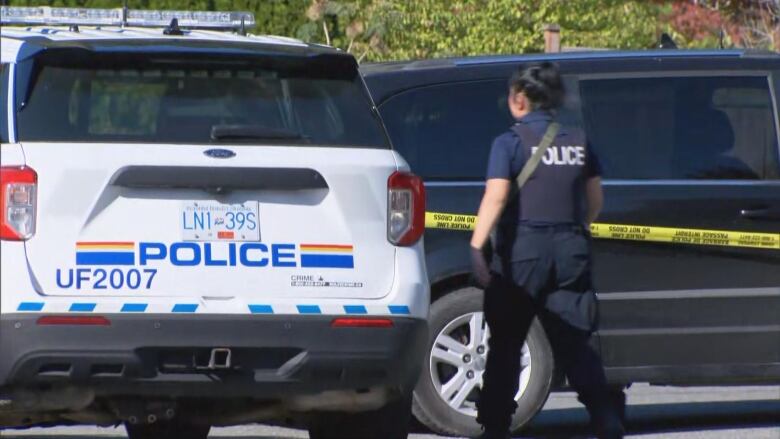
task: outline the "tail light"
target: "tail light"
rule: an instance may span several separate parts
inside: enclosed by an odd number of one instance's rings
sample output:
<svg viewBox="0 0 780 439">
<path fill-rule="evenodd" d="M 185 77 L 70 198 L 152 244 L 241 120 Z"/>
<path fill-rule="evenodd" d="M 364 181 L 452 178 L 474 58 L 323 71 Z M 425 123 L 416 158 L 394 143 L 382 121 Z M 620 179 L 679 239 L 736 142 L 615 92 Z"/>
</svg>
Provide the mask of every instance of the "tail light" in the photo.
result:
<svg viewBox="0 0 780 439">
<path fill-rule="evenodd" d="M 0 239 L 7 240 L 26 240 L 34 236 L 36 225 L 36 209 L 37 175 L 35 171 L 28 167 L 0 167 Z"/>
<path fill-rule="evenodd" d="M 336 318 L 331 322 L 331 326 L 340 328 L 349 327 L 356 328 L 354 327 L 365 328 L 392 328 L 394 325 L 392 319 L 382 318 L 367 318 L 360 317 L 356 318 Z"/>
<path fill-rule="evenodd" d="M 75 326 L 111 326 L 110 322 L 107 318 L 100 316 L 60 316 L 54 315 L 52 316 L 44 316 L 39 318 L 36 322 L 37 325 L 45 326 L 60 325 L 66 326 L 70 325 Z"/>
<path fill-rule="evenodd" d="M 404 246 L 412 245 L 420 239 L 424 232 L 425 220 L 425 193 L 422 179 L 410 173 L 396 171 L 388 178 L 388 240 L 395 245 Z"/>
</svg>

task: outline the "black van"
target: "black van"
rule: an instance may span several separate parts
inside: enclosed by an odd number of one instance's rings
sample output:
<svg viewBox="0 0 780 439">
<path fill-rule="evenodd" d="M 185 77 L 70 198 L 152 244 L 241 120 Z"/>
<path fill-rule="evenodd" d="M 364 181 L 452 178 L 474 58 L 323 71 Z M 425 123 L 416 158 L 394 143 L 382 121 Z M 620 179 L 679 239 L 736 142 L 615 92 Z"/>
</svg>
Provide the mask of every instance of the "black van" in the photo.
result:
<svg viewBox="0 0 780 439">
<path fill-rule="evenodd" d="M 426 241 L 427 262 L 432 291 L 429 351 L 415 395 L 414 410 L 418 419 L 436 432 L 465 435 L 478 431 L 474 417 L 484 363 L 487 332 L 481 313 L 482 292 L 469 284 L 468 239 L 484 184 L 486 161 L 492 139 L 513 124 L 506 103 L 508 76 L 521 65 L 546 60 L 557 62 L 565 78 L 569 97 L 558 118 L 584 128 L 604 167 L 606 206 L 594 229 L 595 282 L 601 302 L 601 327 L 594 339 L 603 356 L 609 380 L 617 386 L 638 382 L 666 385 L 756 384 L 780 382 L 780 167 L 779 156 L 780 53 L 733 50 L 699 51 L 666 50 L 634 52 L 601 51 L 519 56 L 492 56 L 363 65 L 362 70 L 395 147 L 425 180 L 428 206 Z M 525 349 L 515 426 L 523 425 L 542 407 L 550 391 L 565 387 L 540 324 L 533 327 Z"/>
</svg>

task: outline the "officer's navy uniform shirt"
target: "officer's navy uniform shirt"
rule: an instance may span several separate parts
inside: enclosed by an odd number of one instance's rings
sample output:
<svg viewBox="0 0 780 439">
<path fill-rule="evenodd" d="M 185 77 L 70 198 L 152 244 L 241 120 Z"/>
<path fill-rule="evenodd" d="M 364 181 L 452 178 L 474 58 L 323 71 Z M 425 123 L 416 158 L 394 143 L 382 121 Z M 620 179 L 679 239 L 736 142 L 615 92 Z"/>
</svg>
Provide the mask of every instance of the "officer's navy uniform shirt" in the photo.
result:
<svg viewBox="0 0 780 439">
<path fill-rule="evenodd" d="M 586 213 L 585 183 L 587 179 L 601 175 L 601 167 L 597 157 L 587 143 L 581 130 L 562 126 L 559 133 L 518 195 L 518 199 L 509 200 L 500 220 L 499 228 L 504 229 L 521 224 L 539 225 L 560 224 L 584 224 Z M 487 179 L 496 178 L 514 181 L 542 138 L 553 118 L 552 114 L 546 111 L 533 111 L 516 121 L 525 131 L 534 135 L 531 144 L 525 144 L 513 129 L 497 137 L 492 144 L 486 175 Z"/>
<path fill-rule="evenodd" d="M 596 299 L 592 291 L 589 263 L 589 240 L 579 231 L 586 221 L 587 206 L 586 181 L 601 174 L 601 169 L 597 158 L 588 146 L 583 132 L 577 128 L 562 126 L 559 132 L 537 167 L 518 194 L 508 202 L 497 229 L 494 251 L 498 258 L 493 259 L 491 269 L 512 280 L 513 284 L 522 288 L 548 310 L 573 326 L 585 331 L 594 331 L 597 320 Z M 553 118 L 550 112 L 535 111 L 519 119 L 510 131 L 496 138 L 492 146 L 486 177 L 514 180 L 539 144 Z"/>
</svg>

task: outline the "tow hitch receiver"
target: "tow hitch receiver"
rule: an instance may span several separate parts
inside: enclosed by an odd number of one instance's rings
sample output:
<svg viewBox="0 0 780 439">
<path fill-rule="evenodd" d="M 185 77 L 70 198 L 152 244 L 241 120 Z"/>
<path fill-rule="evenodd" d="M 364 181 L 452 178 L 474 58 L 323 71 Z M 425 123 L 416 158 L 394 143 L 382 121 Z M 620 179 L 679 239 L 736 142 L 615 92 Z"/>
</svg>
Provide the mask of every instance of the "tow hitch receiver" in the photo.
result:
<svg viewBox="0 0 780 439">
<path fill-rule="evenodd" d="M 230 369 L 232 365 L 232 354 L 231 349 L 227 348 L 215 348 L 211 350 L 209 362 L 207 368 L 212 370 L 221 369 Z"/>
</svg>

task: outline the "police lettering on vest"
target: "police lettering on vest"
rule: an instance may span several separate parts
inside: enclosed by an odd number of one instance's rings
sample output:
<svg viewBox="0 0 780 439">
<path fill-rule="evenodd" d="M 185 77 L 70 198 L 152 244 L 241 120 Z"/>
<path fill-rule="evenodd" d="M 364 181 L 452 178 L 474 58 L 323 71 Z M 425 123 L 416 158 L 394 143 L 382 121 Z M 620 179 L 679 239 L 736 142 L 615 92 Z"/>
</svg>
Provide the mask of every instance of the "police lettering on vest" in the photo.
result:
<svg viewBox="0 0 780 439">
<path fill-rule="evenodd" d="M 585 148 L 582 146 L 551 146 L 548 149 L 542 159 L 542 163 L 549 166 L 585 166 Z M 532 147 L 532 154 L 535 154 L 539 147 Z"/>
<path fill-rule="evenodd" d="M 586 140 L 583 131 L 570 127 L 563 127 L 543 156 L 540 164 L 520 191 L 519 221 L 524 222 L 563 223 L 584 223 L 585 207 L 585 182 L 589 176 L 589 167 L 592 156 L 586 146 Z M 530 121 L 526 118 L 513 126 L 513 131 L 517 134 L 522 155 L 526 160 L 531 157 L 536 150 L 551 119 L 530 116 Z"/>
<path fill-rule="evenodd" d="M 501 227 L 507 230 L 514 230 L 517 224 L 523 222 L 581 224 L 585 222 L 585 184 L 588 179 L 602 174 L 600 165 L 582 130 L 571 126 L 562 126 L 524 186 L 503 212 L 500 221 Z M 552 114 L 542 111 L 533 111 L 516 122 L 508 132 L 497 137 L 492 145 L 486 175 L 489 180 L 497 178 L 513 181 L 536 151 L 549 125 L 554 119 Z"/>
</svg>

